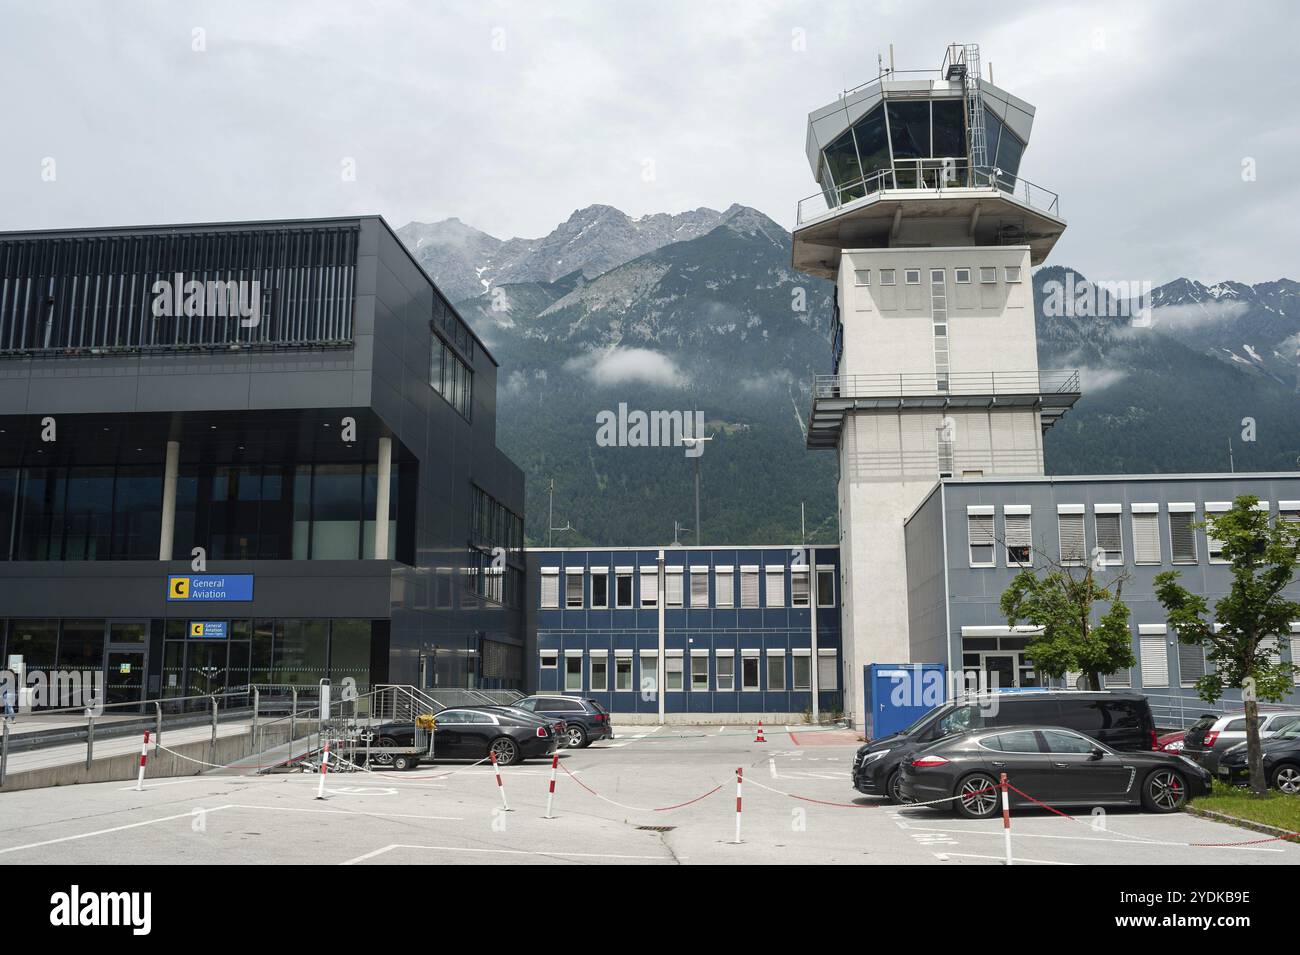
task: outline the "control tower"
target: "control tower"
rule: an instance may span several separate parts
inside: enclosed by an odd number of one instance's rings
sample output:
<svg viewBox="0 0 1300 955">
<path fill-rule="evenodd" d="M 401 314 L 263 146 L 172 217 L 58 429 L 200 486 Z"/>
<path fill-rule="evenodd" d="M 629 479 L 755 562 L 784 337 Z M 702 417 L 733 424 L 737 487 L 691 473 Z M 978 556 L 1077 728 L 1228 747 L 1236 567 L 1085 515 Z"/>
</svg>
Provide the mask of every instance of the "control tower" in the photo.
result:
<svg viewBox="0 0 1300 955">
<path fill-rule="evenodd" d="M 792 262 L 801 271 L 835 281 L 833 334 L 826 374 L 814 377 L 806 446 L 837 452 L 846 710 L 860 727 L 863 664 L 944 661 L 911 660 L 904 523 L 938 479 L 1043 474 L 1043 434 L 1080 396 L 1077 371 L 1039 369 L 1030 268 L 1044 262 L 1065 228 L 1057 195 L 1018 176 L 1034 120 L 1034 107 L 982 78 L 977 44 L 951 44 L 938 71 L 887 71 L 809 115 L 806 150 L 820 192 L 799 203 Z"/>
</svg>

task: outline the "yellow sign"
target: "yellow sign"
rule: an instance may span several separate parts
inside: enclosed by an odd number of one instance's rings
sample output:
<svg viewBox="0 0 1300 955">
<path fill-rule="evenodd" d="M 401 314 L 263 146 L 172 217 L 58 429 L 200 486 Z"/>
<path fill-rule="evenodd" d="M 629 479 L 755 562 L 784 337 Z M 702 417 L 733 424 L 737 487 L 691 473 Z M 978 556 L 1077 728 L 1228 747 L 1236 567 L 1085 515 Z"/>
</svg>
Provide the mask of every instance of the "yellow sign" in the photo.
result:
<svg viewBox="0 0 1300 955">
<path fill-rule="evenodd" d="M 176 599 L 187 599 L 189 596 L 190 584 L 190 578 L 186 577 L 169 577 L 168 581 L 169 593 L 170 597 Z"/>
<path fill-rule="evenodd" d="M 190 629 L 190 635 L 194 637 L 204 637 L 204 624 L 201 622 L 196 622 L 191 624 Z"/>
</svg>

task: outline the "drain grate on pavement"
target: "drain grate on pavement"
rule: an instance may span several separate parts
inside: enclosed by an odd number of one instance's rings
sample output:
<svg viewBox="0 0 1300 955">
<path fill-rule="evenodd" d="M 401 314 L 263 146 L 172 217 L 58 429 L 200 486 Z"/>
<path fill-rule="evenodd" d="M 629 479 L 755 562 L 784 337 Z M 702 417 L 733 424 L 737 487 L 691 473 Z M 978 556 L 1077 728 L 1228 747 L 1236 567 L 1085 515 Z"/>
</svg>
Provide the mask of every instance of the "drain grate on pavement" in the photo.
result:
<svg viewBox="0 0 1300 955">
<path fill-rule="evenodd" d="M 665 832 L 673 831 L 676 827 L 669 825 L 642 825 L 635 828 L 640 831 Z"/>
</svg>

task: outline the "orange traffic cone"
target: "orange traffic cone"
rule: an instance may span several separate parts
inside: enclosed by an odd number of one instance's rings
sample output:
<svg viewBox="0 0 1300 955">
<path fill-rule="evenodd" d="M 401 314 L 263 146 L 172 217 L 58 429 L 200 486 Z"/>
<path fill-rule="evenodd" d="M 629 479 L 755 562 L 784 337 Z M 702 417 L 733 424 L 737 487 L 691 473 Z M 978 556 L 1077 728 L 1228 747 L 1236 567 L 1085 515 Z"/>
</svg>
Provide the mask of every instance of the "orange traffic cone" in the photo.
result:
<svg viewBox="0 0 1300 955">
<path fill-rule="evenodd" d="M 754 743 L 764 743 L 766 742 L 763 735 L 763 731 L 762 724 L 761 719 L 758 723 L 757 733 Z"/>
</svg>

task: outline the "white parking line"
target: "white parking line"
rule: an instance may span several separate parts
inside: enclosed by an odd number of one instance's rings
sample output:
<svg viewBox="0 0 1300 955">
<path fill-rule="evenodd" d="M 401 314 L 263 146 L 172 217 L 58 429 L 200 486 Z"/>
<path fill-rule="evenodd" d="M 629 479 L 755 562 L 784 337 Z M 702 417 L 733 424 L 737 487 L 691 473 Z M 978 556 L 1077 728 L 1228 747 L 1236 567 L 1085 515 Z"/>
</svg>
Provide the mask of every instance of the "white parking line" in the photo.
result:
<svg viewBox="0 0 1300 955">
<path fill-rule="evenodd" d="M 1093 842 L 1121 845 L 1181 847 L 1189 848 L 1188 843 L 1150 839 L 1118 833 L 1123 838 L 1102 838 L 1025 832 L 1023 829 L 1013 828 L 1013 839 L 1030 838 Z M 908 828 L 923 831 L 1003 837 L 1001 828 L 989 831 L 974 829 L 950 829 L 912 825 Z M 1215 848 L 1233 849 L 1240 851 L 1273 852 L 1284 852 L 1283 848 L 1273 848 L 1258 846 L 1216 846 Z"/>
<path fill-rule="evenodd" d="M 950 853 L 936 854 L 943 862 L 951 857 L 981 859 L 994 860 L 1000 862 L 1005 860 L 1004 856 L 983 855 L 966 853 Z M 1032 859 L 1013 856 L 1013 862 L 1020 863 L 1065 866 L 1074 866 L 1078 863 Z"/>
<path fill-rule="evenodd" d="M 547 851 L 439 846 L 428 846 L 408 844 L 392 844 L 343 862 L 341 865 L 353 865 L 399 849 L 454 852 L 520 855 L 548 857 L 581 858 L 669 862 L 676 861 L 672 856 L 650 855 L 639 855 L 553 851 Z M 685 856 L 677 856 L 676 860 L 685 859 Z"/>
</svg>

